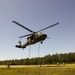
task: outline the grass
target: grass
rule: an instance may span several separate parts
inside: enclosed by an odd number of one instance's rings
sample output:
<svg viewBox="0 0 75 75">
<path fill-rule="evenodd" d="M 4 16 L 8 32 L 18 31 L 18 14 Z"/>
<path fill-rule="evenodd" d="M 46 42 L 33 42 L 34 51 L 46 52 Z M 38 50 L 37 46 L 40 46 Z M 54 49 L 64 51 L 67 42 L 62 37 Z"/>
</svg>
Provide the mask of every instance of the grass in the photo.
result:
<svg viewBox="0 0 75 75">
<path fill-rule="evenodd" d="M 34 65 L 26 66 L 19 66 L 21 65 L 15 66 L 11 66 L 11 68 L 7 68 L 5 64 L 5 66 L 0 66 L 0 75 L 75 75 L 75 64 L 67 64 L 65 65 L 44 65 L 40 67 L 41 66 L 35 66 L 37 65 L 32 66 Z"/>
</svg>

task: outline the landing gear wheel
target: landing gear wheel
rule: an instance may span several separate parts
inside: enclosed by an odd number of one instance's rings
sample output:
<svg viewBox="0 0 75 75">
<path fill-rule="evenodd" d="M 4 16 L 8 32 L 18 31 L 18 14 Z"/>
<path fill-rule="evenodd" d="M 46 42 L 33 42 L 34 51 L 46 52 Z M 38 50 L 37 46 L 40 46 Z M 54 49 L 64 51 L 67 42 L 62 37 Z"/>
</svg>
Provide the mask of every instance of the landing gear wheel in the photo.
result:
<svg viewBox="0 0 75 75">
<path fill-rule="evenodd" d="M 44 41 L 41 41 L 41 45 L 43 42 Z"/>
</svg>

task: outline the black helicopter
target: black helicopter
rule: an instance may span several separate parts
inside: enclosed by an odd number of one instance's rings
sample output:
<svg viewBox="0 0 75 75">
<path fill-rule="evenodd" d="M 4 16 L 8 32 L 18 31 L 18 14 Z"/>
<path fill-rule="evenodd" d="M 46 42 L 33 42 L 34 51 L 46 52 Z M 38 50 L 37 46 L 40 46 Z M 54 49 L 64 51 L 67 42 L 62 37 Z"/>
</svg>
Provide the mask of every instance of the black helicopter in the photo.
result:
<svg viewBox="0 0 75 75">
<path fill-rule="evenodd" d="M 49 38 L 47 37 L 47 34 L 44 34 L 40 32 L 49 28 L 51 28 L 51 27 L 58 25 L 59 23 L 55 23 L 56 24 L 51 25 L 36 32 L 35 32 L 24 26 L 15 21 L 12 21 L 14 23 L 29 31 L 29 32 L 31 32 L 31 34 L 28 34 L 23 36 L 21 36 L 19 38 L 27 37 L 27 42 L 25 43 L 22 46 L 21 41 L 19 41 L 19 45 L 14 46 L 18 48 L 23 48 L 24 49 L 26 46 L 31 45 L 36 43 L 41 42 L 42 45 L 43 41 L 47 38 Z M 28 36 L 28 37 L 27 36 Z"/>
</svg>

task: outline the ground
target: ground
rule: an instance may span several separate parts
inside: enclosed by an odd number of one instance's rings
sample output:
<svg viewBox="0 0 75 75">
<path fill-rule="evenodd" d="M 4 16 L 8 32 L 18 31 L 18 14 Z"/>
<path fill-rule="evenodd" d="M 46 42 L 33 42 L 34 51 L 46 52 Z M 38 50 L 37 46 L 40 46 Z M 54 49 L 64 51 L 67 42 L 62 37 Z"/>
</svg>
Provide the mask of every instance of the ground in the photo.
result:
<svg viewBox="0 0 75 75">
<path fill-rule="evenodd" d="M 41 67 L 38 65 L 29 65 L 31 66 L 27 65 L 20 65 L 14 66 L 16 65 L 10 66 L 10 68 L 7 68 L 7 65 L 0 65 L 0 75 L 75 75 L 75 64 L 58 64 L 60 65 L 54 64 L 56 65 L 42 65 Z"/>
</svg>

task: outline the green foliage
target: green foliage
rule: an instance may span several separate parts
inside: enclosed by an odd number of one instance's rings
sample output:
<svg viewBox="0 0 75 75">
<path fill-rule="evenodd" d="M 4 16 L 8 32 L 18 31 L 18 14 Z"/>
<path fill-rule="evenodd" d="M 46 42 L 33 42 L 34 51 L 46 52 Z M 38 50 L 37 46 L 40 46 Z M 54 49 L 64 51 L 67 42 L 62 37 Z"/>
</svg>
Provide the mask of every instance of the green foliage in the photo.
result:
<svg viewBox="0 0 75 75">
<path fill-rule="evenodd" d="M 75 63 L 75 53 L 71 53 L 57 54 L 58 53 L 51 55 L 50 54 L 43 57 L 35 58 L 28 59 L 30 58 L 23 59 L 17 60 L 19 59 L 11 60 L 0 61 L 0 65 L 7 65 L 5 64 L 10 63 L 12 65 L 36 65 L 41 64 L 39 65 L 44 64 L 50 64 L 63 63 L 63 62 L 66 63 Z"/>
</svg>

